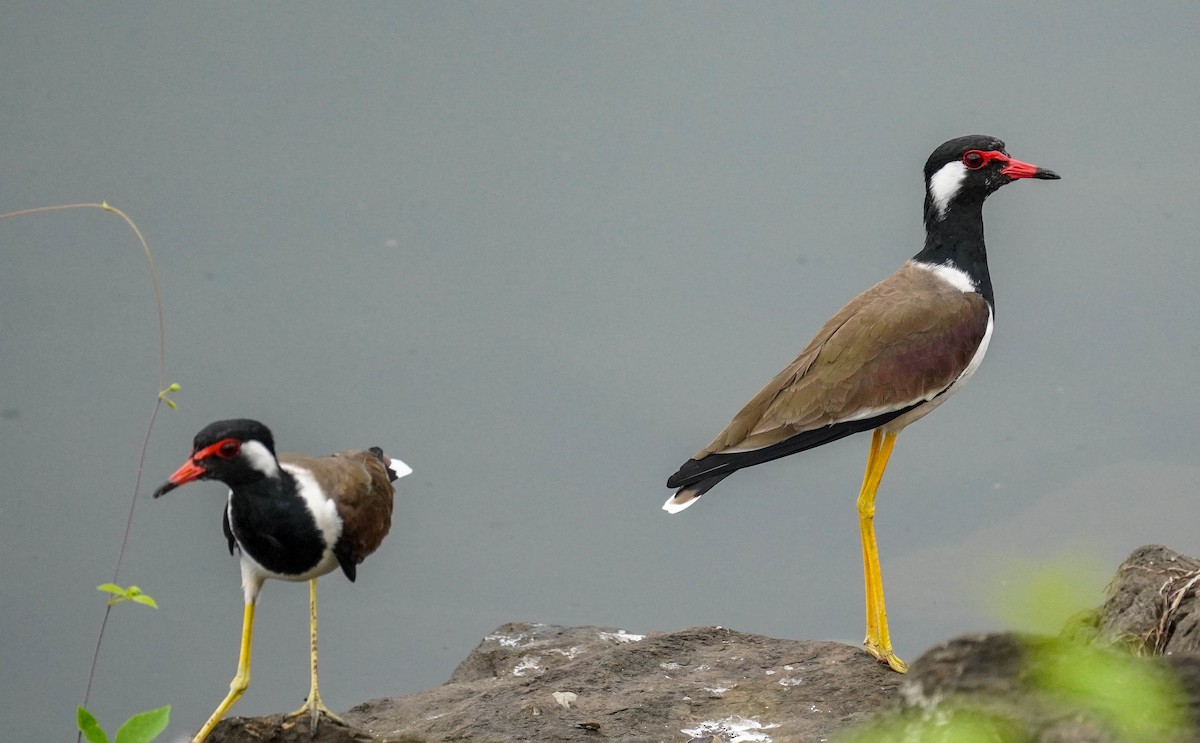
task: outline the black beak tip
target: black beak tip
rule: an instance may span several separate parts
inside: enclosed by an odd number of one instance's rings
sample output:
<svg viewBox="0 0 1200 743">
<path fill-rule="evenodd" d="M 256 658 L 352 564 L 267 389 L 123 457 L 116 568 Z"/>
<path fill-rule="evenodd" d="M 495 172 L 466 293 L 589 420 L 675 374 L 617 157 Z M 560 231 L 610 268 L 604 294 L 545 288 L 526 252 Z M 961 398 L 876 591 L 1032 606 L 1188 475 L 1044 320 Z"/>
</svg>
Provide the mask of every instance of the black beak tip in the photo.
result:
<svg viewBox="0 0 1200 743">
<path fill-rule="evenodd" d="M 174 483 L 166 482 L 158 488 L 152 493 L 152 498 L 156 499 L 171 491 L 177 487 Z"/>
<path fill-rule="evenodd" d="M 1051 170 L 1039 168 L 1033 177 L 1037 179 L 1048 180 L 1057 180 L 1061 178 L 1057 173 Z"/>
</svg>

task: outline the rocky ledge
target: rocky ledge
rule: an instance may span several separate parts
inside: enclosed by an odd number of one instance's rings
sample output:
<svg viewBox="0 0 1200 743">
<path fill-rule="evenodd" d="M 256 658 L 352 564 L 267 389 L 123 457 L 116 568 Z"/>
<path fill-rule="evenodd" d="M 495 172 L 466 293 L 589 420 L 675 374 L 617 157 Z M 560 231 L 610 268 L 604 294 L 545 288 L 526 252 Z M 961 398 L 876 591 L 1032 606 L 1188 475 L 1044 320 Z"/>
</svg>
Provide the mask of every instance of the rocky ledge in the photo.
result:
<svg viewBox="0 0 1200 743">
<path fill-rule="evenodd" d="M 757 743 L 836 740 L 861 741 L 925 740 L 958 730 L 976 740 L 1114 742 L 1121 740 L 1200 741 L 1200 562 L 1157 546 L 1138 548 L 1117 572 L 1104 607 L 1074 617 L 1060 638 L 1031 637 L 1002 633 L 961 637 L 931 648 L 902 676 L 877 663 L 860 648 L 829 642 L 782 640 L 711 626 L 642 636 L 616 629 L 517 623 L 503 625 L 483 639 L 442 686 L 407 696 L 375 699 L 356 706 L 343 716 L 350 727 L 323 721 L 312 737 L 306 723 L 274 717 L 227 719 L 210 736 L 212 743 L 438 743 L 456 741 L 483 743 L 586 741 L 622 743 Z"/>
</svg>

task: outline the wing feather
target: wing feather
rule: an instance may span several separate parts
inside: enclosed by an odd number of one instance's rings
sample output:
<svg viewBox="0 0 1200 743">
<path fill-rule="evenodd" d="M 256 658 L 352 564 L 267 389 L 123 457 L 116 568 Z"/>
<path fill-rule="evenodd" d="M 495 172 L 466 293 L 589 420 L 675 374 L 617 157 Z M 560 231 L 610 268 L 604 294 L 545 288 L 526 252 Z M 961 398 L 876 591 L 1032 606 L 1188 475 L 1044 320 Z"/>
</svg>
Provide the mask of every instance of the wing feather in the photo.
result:
<svg viewBox="0 0 1200 743">
<path fill-rule="evenodd" d="M 382 457 L 369 450 L 351 450 L 337 453 L 327 457 L 310 457 L 281 453 L 280 461 L 299 465 L 310 471 L 322 488 L 333 500 L 342 523 L 342 532 L 334 549 L 343 570 L 350 579 L 354 579 L 354 568 L 376 549 L 390 530 L 392 516 L 394 491 L 387 465 Z"/>
<path fill-rule="evenodd" d="M 834 315 L 791 363 L 754 396 L 713 441 L 692 458 L 699 460 L 711 454 L 752 451 L 779 443 L 806 432 L 841 423 L 877 417 L 910 408 L 945 391 L 967 367 L 985 335 L 989 316 L 988 304 L 978 292 L 964 292 L 910 261 L 888 278 L 864 292 Z"/>
</svg>

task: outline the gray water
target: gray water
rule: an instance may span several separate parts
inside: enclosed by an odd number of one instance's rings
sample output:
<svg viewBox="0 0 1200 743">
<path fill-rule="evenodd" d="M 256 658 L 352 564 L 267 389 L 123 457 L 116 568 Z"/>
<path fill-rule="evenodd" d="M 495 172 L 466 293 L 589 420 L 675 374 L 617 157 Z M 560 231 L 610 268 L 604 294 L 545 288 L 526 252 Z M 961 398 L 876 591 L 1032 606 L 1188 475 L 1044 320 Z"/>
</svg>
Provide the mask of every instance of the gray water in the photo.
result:
<svg viewBox="0 0 1200 743">
<path fill-rule="evenodd" d="M 881 491 L 877 520 L 896 649 L 907 660 L 952 634 L 1011 626 L 1031 565 L 1069 561 L 1109 572 L 1135 545 L 1157 541 L 1196 554 L 1196 380 L 1200 169 L 1195 166 L 1198 5 L 949 4 L 864 9 L 787 4 L 629 4 L 9 3 L 0 22 L 0 210 L 104 199 L 133 216 L 154 249 L 166 304 L 168 379 L 184 385 L 153 434 L 121 582 L 142 586 L 162 608 L 116 607 L 101 655 L 91 707 L 110 730 L 137 709 L 173 704 L 172 741 L 196 729 L 221 697 L 234 670 L 242 610 L 238 571 L 220 533 L 221 485 L 195 484 L 152 502 L 147 493 L 186 458 L 194 431 L 218 417 L 253 416 L 270 424 L 282 449 L 316 452 L 380 444 L 416 469 L 401 485 L 393 534 L 349 583 L 336 574 L 322 581 L 322 691 L 332 708 L 439 685 L 482 636 L 505 620 L 603 624 L 640 632 L 713 624 L 785 637 L 861 641 L 862 577 L 854 505 L 868 440 L 861 436 L 735 476 L 678 517 L 661 513 L 665 479 L 800 349 L 830 313 L 916 252 L 922 242 L 920 167 L 936 144 L 975 131 L 1004 137 L 1013 156 L 1059 171 L 1061 182 L 1018 182 L 992 197 L 985 211 L 998 315 L 987 362 L 960 396 L 901 436 Z M 104 603 L 94 586 L 110 579 L 157 385 L 154 312 L 145 262 L 125 225 L 105 212 L 81 211 L 0 221 L 0 709 L 6 741 L 70 740 Z M 260 714 L 298 707 L 307 689 L 305 586 L 268 583 L 260 605 L 252 686 L 235 713 Z M 1078 586 L 1098 603 L 1102 578 Z"/>
</svg>

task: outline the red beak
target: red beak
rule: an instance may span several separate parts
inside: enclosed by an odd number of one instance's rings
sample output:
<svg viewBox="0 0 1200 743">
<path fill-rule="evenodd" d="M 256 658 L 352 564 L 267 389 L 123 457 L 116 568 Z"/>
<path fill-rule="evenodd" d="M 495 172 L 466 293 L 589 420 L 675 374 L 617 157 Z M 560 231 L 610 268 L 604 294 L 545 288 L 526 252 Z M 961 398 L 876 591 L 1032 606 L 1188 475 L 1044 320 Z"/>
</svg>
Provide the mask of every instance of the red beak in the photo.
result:
<svg viewBox="0 0 1200 743">
<path fill-rule="evenodd" d="M 1001 173 L 1014 179 L 1029 178 L 1050 180 L 1061 178 L 1058 174 L 1050 170 L 1044 169 L 1037 166 L 1014 159 L 1009 159 L 1006 165 L 1001 169 Z"/>
<path fill-rule="evenodd" d="M 174 489 L 182 485 L 200 478 L 206 471 L 200 466 L 191 457 L 180 468 L 169 477 L 167 482 L 154 491 L 153 497 L 157 498 Z"/>
</svg>

